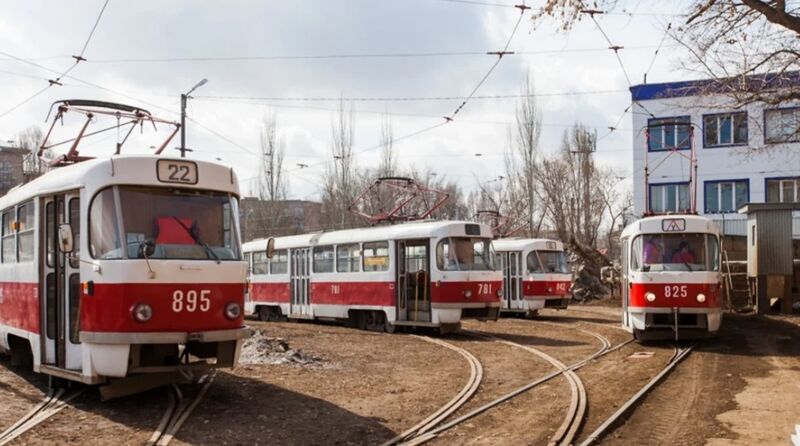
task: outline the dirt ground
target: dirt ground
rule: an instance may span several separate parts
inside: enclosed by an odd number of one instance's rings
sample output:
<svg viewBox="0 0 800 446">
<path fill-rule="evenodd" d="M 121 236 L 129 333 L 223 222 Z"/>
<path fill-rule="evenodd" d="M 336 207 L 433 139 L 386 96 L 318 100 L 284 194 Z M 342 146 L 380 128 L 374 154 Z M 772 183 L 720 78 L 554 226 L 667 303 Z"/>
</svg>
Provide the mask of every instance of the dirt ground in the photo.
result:
<svg viewBox="0 0 800 446">
<path fill-rule="evenodd" d="M 469 372 L 468 363 L 459 354 L 410 334 L 393 335 L 365 332 L 340 326 L 299 323 L 250 323 L 261 332 L 267 350 L 249 348 L 238 368 L 219 372 L 207 395 L 171 444 L 224 445 L 363 445 L 381 443 L 414 424 L 451 399 L 465 385 Z M 663 444 L 668 445 L 789 444 L 789 436 L 800 419 L 800 324 L 798 318 L 727 315 L 718 338 L 702 342 L 638 408 L 601 443 L 615 445 Z M 88 389 L 69 407 L 12 444 L 143 444 L 157 425 L 168 403 L 164 389 L 102 403 L 95 389 Z M 535 320 L 504 318 L 496 322 L 465 321 L 465 330 L 486 333 L 541 350 L 570 365 L 599 350 L 602 343 L 587 331 L 606 336 L 615 346 L 631 338 L 619 328 L 619 309 L 594 305 L 563 311 L 545 311 Z M 442 434 L 430 444 L 507 445 L 546 444 L 563 419 L 571 395 L 566 380 L 559 377 Z M 577 372 L 587 389 L 589 407 L 578 440 L 582 440 L 663 367 L 673 352 L 671 344 L 631 344 L 592 362 Z M 456 333 L 441 338 L 469 351 L 481 361 L 485 376 L 475 396 L 456 415 L 461 414 L 553 371 L 553 366 L 524 349 Z M 8 358 L 0 355 L 0 431 L 11 424 L 45 396 L 48 380 L 32 373 L 10 367 Z"/>
</svg>

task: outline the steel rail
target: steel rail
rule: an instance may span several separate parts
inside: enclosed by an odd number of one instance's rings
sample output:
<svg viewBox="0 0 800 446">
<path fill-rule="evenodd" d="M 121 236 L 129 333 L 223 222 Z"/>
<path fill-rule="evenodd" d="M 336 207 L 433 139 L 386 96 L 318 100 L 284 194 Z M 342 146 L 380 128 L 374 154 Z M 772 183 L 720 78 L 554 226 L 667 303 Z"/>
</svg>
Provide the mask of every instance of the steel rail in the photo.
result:
<svg viewBox="0 0 800 446">
<path fill-rule="evenodd" d="M 693 350 L 693 346 L 691 345 L 682 349 L 675 347 L 675 353 L 668 363 L 660 373 L 659 373 L 644 386 L 605 421 L 580 444 L 580 446 L 588 446 L 593 444 L 612 429 L 627 413 L 669 373 Z"/>
<path fill-rule="evenodd" d="M 404 446 L 409 446 L 422 444 L 435 438 L 440 434 L 517 396 L 546 382 L 568 371 L 574 371 L 584 366 L 593 360 L 612 352 L 616 351 L 634 341 L 630 339 L 611 348 L 611 344 L 605 339 L 601 348 L 590 356 L 563 369 L 555 371 L 502 396 L 436 428 L 423 435 L 414 438 L 402 444 Z M 599 339 L 604 338 L 600 335 Z"/>
<path fill-rule="evenodd" d="M 197 382 L 203 385 L 198 393 L 190 402 L 186 402 L 184 397 L 178 386 L 173 384 L 170 388 L 173 390 L 169 393 L 170 401 L 164 415 L 161 420 L 156 430 L 145 445 L 150 446 L 167 446 L 172 440 L 185 422 L 207 393 L 216 376 L 216 370 L 201 377 Z"/>
<path fill-rule="evenodd" d="M 48 419 L 65 408 L 69 402 L 85 391 L 80 390 L 69 393 L 66 397 L 64 395 L 68 392 L 64 389 L 50 390 L 44 400 L 38 404 L 11 426 L 5 430 L 0 435 L 0 446 L 4 446 Z"/>
<path fill-rule="evenodd" d="M 441 340 L 424 336 L 410 335 L 416 338 L 445 347 L 462 355 L 468 361 L 470 368 L 470 376 L 462 389 L 449 401 L 427 417 L 402 433 L 384 443 L 380 446 L 391 446 L 422 435 L 432 429 L 443 420 L 467 402 L 477 390 L 483 378 L 483 371 L 482 366 L 476 357 L 466 350 Z"/>
</svg>

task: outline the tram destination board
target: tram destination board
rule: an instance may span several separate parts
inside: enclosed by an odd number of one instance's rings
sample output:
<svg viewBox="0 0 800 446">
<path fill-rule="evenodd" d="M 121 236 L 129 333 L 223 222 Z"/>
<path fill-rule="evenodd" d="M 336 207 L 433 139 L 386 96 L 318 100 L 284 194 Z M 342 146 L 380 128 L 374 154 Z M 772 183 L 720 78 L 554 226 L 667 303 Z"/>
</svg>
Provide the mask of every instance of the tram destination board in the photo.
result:
<svg viewBox="0 0 800 446">
<path fill-rule="evenodd" d="M 667 219 L 662 220 L 662 230 L 665 232 L 681 232 L 685 231 L 686 227 L 686 220 L 682 218 L 673 218 Z"/>
<path fill-rule="evenodd" d="M 157 177 L 159 181 L 167 183 L 192 184 L 198 184 L 198 172 L 196 163 L 189 161 L 167 160 L 157 160 Z"/>
</svg>

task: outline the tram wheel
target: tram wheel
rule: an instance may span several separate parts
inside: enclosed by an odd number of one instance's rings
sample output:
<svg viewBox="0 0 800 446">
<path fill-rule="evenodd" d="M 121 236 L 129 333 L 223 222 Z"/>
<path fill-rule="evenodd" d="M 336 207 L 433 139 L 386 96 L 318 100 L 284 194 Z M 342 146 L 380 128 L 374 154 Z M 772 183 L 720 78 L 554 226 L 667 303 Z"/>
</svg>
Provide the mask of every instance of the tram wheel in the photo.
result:
<svg viewBox="0 0 800 446">
<path fill-rule="evenodd" d="M 263 306 L 259 306 L 258 309 L 258 319 L 259 321 L 263 321 L 265 322 L 270 320 L 271 312 L 269 307 Z"/>
<path fill-rule="evenodd" d="M 391 334 L 396 332 L 398 328 L 398 326 L 393 324 L 389 321 L 387 320 L 389 319 L 384 317 L 384 331 Z"/>
</svg>

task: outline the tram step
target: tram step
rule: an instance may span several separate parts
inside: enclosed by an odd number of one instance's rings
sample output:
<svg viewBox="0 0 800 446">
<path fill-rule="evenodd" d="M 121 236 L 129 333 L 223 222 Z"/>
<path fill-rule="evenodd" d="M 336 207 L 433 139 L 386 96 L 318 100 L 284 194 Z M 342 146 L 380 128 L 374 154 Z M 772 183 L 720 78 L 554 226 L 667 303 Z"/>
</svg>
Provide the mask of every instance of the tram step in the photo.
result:
<svg viewBox="0 0 800 446">
<path fill-rule="evenodd" d="M 407 317 L 407 321 L 430 321 L 431 316 L 429 311 L 421 311 L 408 310 Z"/>
</svg>

